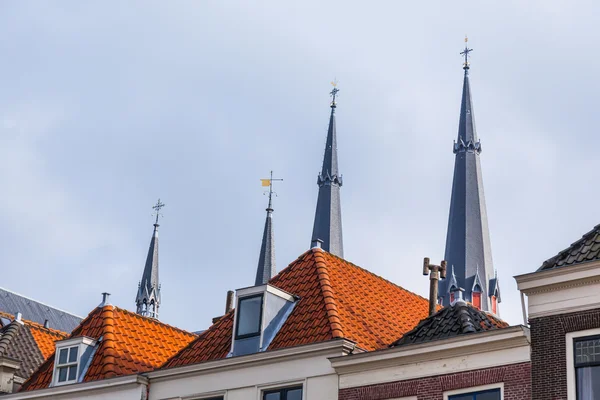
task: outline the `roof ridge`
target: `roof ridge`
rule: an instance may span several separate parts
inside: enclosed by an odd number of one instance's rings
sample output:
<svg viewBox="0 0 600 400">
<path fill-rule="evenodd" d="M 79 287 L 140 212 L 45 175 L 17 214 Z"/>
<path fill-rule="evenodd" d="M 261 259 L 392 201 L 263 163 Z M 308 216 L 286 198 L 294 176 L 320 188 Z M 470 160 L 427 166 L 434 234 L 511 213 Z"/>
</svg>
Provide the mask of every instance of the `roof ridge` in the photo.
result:
<svg viewBox="0 0 600 400">
<path fill-rule="evenodd" d="M 312 256 L 314 257 L 319 283 L 324 299 L 327 317 L 330 325 L 331 333 L 333 338 L 344 338 L 343 328 L 338 311 L 337 303 L 327 268 L 327 264 L 323 253 L 324 251 L 320 249 L 312 249 Z"/>
<path fill-rule="evenodd" d="M 42 324 L 23 318 L 22 322 L 29 327 L 45 331 L 49 333 L 65 337 L 68 337 L 70 334 L 57 329 L 49 328 L 44 327 Z M 14 315 L 0 310 L 0 316 L 4 316 L 10 318 L 8 319 L 14 320 Z"/>
<path fill-rule="evenodd" d="M 356 268 L 369 274 L 382 281 L 390 284 L 411 294 L 415 296 L 423 299 L 429 301 L 428 299 L 424 297 L 393 282 L 377 274 L 370 271 L 351 262 L 334 254 L 327 252 L 324 250 L 320 249 L 320 251 L 323 251 L 330 255 L 339 259 L 355 268 Z"/>
<path fill-rule="evenodd" d="M 111 378 L 116 376 L 115 367 L 116 362 L 115 357 L 116 353 L 115 348 L 114 315 L 114 307 L 111 305 L 102 306 L 101 320 L 102 318 L 102 339 L 101 348 L 102 346 L 101 362 L 102 368 L 101 372 L 105 378 Z"/>
<path fill-rule="evenodd" d="M 30 297 L 22 295 L 22 294 L 0 287 L 0 290 L 2 290 L 13 294 L 35 302 L 40 304 L 54 309 L 61 312 L 68 314 L 77 318 L 81 319 L 85 318 L 80 316 L 64 310 L 62 309 L 48 304 L 34 299 Z"/>
<path fill-rule="evenodd" d="M 155 324 L 159 324 L 166 327 L 181 333 L 187 334 L 193 337 L 197 337 L 198 335 L 193 333 L 166 323 L 154 318 L 144 316 L 122 308 L 113 305 L 114 310 L 118 311 L 131 316 L 142 319 Z"/>
</svg>

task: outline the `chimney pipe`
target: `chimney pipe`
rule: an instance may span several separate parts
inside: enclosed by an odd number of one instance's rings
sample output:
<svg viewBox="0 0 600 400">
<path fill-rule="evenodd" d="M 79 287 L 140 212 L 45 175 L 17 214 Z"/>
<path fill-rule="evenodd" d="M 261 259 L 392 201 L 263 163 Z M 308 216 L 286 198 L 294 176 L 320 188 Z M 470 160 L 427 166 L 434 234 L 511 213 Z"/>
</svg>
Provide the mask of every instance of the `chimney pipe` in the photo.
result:
<svg viewBox="0 0 600 400">
<path fill-rule="evenodd" d="M 314 248 L 322 248 L 323 240 L 316 238 L 318 239 L 313 239 L 311 243 L 311 247 Z"/>
<path fill-rule="evenodd" d="M 49 327 L 49 320 L 47 319 L 45 319 L 43 326 L 48 329 Z"/>
<path fill-rule="evenodd" d="M 229 313 L 234 307 L 234 293 L 232 290 L 228 290 L 230 291 L 227 291 L 226 301 L 225 314 Z"/>
<path fill-rule="evenodd" d="M 18 311 L 15 315 L 15 320 L 21 322 L 22 316 L 23 315 L 19 312 Z"/>
<path fill-rule="evenodd" d="M 442 261 L 439 266 L 430 264 L 430 258 L 424 258 L 423 267 L 423 275 L 427 275 L 429 272 L 430 278 L 430 283 L 429 306 L 429 316 L 433 315 L 436 311 L 436 308 L 438 296 L 438 282 L 440 278 L 445 278 L 446 274 L 446 261 Z"/>
<path fill-rule="evenodd" d="M 102 306 L 110 305 L 109 299 L 110 293 L 106 292 L 103 292 L 102 295 L 102 304 L 101 302 L 100 306 L 104 307 Z"/>
</svg>

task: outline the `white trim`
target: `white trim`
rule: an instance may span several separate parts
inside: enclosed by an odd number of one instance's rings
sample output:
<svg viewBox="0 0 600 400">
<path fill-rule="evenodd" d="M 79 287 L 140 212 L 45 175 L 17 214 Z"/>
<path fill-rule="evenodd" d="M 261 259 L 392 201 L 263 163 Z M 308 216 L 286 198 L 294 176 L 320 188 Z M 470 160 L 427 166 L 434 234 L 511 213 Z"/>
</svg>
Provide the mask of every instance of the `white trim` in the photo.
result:
<svg viewBox="0 0 600 400">
<path fill-rule="evenodd" d="M 501 399 L 504 399 L 504 384 L 502 381 L 501 383 L 479 386 L 472 387 L 455 390 L 447 391 L 443 393 L 443 400 L 448 400 L 449 396 L 461 394 L 468 394 L 474 392 L 489 390 L 496 389 L 500 389 Z"/>
<path fill-rule="evenodd" d="M 221 396 L 222 398 L 226 400 L 227 391 L 221 390 L 222 391 L 218 391 L 207 393 L 197 394 L 180 397 L 175 398 L 175 399 L 180 400 L 198 400 L 209 399 Z"/>
<path fill-rule="evenodd" d="M 589 336 L 593 336 L 600 335 L 600 327 L 595 329 L 590 329 L 586 330 L 567 333 L 565 337 L 566 343 L 566 355 L 567 377 L 567 400 L 576 400 L 576 378 L 574 362 L 574 349 L 573 342 L 575 338 L 579 338 Z"/>
<path fill-rule="evenodd" d="M 2 396 L 2 400 L 21 400 L 43 398 L 53 398 L 60 395 L 76 393 L 111 388 L 116 388 L 129 385 L 141 385 L 145 386 L 148 384 L 148 380 L 145 376 L 139 375 L 129 375 L 127 376 L 107 379 L 69 385 L 48 388 L 46 389 L 39 389 L 31 391 L 25 391 Z"/>
<path fill-rule="evenodd" d="M 319 343 L 286 348 L 278 350 L 274 350 L 247 355 L 203 362 L 177 367 L 153 371 L 143 374 L 153 380 L 158 380 L 175 376 L 179 377 L 191 374 L 208 374 L 213 373 L 217 370 L 223 370 L 243 368 L 250 364 L 263 364 L 309 357 L 313 356 L 322 352 L 329 353 L 332 351 L 339 351 L 340 356 L 341 355 L 350 353 L 355 346 L 353 342 L 343 339 L 336 339 Z"/>
<path fill-rule="evenodd" d="M 570 282 L 583 279 L 600 278 L 600 260 L 591 262 L 574 265 L 520 275 L 514 277 L 518 286 L 518 290 L 525 292 L 525 294 L 534 293 L 539 291 L 556 289 Z"/>
</svg>

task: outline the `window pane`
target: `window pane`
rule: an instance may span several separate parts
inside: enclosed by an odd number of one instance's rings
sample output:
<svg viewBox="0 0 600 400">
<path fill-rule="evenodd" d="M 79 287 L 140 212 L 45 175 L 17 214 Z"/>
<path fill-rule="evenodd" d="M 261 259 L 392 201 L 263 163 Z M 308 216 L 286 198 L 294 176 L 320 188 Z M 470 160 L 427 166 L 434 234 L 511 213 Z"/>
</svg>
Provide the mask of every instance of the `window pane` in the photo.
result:
<svg viewBox="0 0 600 400">
<path fill-rule="evenodd" d="M 498 390 L 489 391 L 482 393 L 476 395 L 476 400 L 501 400 L 500 395 L 500 389 L 496 389 Z"/>
<path fill-rule="evenodd" d="M 68 376 L 68 380 L 71 381 L 76 379 L 77 371 L 77 365 L 75 365 L 69 367 Z"/>
<path fill-rule="evenodd" d="M 472 394 L 460 394 L 462 395 L 449 396 L 449 400 L 474 400 L 474 395 Z"/>
<path fill-rule="evenodd" d="M 581 367 L 576 369 L 577 377 L 577 400 L 596 400 L 600 395 L 600 366 L 596 366 L 592 367 Z"/>
<path fill-rule="evenodd" d="M 68 349 L 64 348 L 66 349 L 60 349 L 59 354 L 59 359 L 58 363 L 61 364 L 63 364 L 67 362 Z"/>
<path fill-rule="evenodd" d="M 260 332 L 260 318 L 262 302 L 262 297 L 254 297 L 252 298 L 240 300 L 238 314 L 239 312 L 237 334 L 239 336 L 251 334 L 256 334 Z"/>
<path fill-rule="evenodd" d="M 280 400 L 280 393 L 278 392 L 274 392 L 276 393 L 266 393 L 264 396 L 264 400 Z"/>
<path fill-rule="evenodd" d="M 576 365 L 586 364 L 600 362 L 600 339 L 592 339 L 588 340 L 577 341 L 575 344 L 575 361 Z"/>
<path fill-rule="evenodd" d="M 69 353 L 69 363 L 75 362 L 77 361 L 78 347 L 71 347 Z"/>
<path fill-rule="evenodd" d="M 60 368 L 58 369 L 59 375 L 58 381 L 61 382 L 65 382 L 67 377 L 67 369 L 65 366 L 64 368 Z"/>
<path fill-rule="evenodd" d="M 302 400 L 302 389 L 294 389 L 288 391 L 286 400 Z"/>
</svg>

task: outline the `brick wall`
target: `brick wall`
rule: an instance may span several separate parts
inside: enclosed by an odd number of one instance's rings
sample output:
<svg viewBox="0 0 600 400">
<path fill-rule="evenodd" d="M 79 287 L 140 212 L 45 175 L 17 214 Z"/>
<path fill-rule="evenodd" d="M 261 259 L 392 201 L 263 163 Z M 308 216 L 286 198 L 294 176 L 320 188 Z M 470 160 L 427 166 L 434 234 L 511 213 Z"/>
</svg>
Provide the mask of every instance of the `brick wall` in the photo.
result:
<svg viewBox="0 0 600 400">
<path fill-rule="evenodd" d="M 565 335 L 570 332 L 574 332 L 589 329 L 600 328 L 600 309 L 530 319 L 532 376 L 532 400 L 567 400 L 566 344 Z"/>
<path fill-rule="evenodd" d="M 504 382 L 504 400 L 531 400 L 531 363 L 521 363 L 475 371 L 471 371 L 425 378 L 352 388 L 339 390 L 339 400 L 379 400 L 392 399 L 411 396 L 417 396 L 418 400 L 443 400 L 443 392 L 453 390 Z"/>
</svg>

